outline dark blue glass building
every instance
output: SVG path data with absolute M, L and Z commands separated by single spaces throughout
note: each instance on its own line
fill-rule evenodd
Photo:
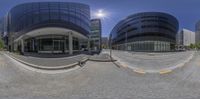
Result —
M 10 50 L 13 51 L 29 52 L 48 53 L 67 53 L 71 54 L 75 52 L 79 51 L 87 46 L 85 42 L 87 42 L 90 31 L 90 9 L 88 5 L 83 4 L 79 3 L 65 2 L 35 2 L 33 3 L 29 3 L 21 4 L 16 6 L 10 10 L 7 17 L 8 29 L 8 35 L 9 41 L 8 45 Z
M 140 51 L 171 51 L 175 49 L 176 37 L 176 33 L 177 35 L 179 25 L 177 19 L 171 15 L 165 13 L 157 12 L 144 12 L 142 13 L 134 14 L 129 16 L 123 20 L 118 23 L 113 29 L 110 35 L 111 35 L 112 39 L 112 46 L 114 49 L 121 50 Z

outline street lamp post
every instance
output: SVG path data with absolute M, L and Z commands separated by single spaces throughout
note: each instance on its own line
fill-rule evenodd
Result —
M 110 45 L 109 43 L 110 49 L 110 57 L 112 61 L 112 33 L 109 38 L 109 41 Z
M 126 32 L 125 36 L 126 34 L 125 41 L 125 50 L 127 51 L 128 50 L 127 45 L 127 30 Z

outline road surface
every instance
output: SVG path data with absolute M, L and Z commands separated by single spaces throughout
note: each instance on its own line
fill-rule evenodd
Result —
M 158 74 L 138 74 L 134 72 L 129 69 L 124 68 L 120 68 L 116 66 L 110 62 L 87 62 L 84 67 L 76 70 L 65 73 L 53 74 L 45 74 L 27 70 L 21 66 L 21 64 L 13 60 L 2 54 L 0 54 L 0 98 L 3 99 L 200 99 L 200 52 L 197 52 L 194 57 L 186 66 L 171 73 L 162 75 Z

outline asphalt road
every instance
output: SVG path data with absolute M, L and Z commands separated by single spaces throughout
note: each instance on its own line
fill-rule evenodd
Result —
M 44 74 L 24 69 L 20 63 L 16 62 L 1 54 L 0 55 L 0 98 L 3 99 L 200 99 L 200 52 L 197 52 L 192 60 L 188 63 L 182 69 L 178 69 L 171 73 L 162 75 L 156 74 L 138 74 L 134 72 L 129 69 L 123 68 L 119 68 L 112 63 L 92 62 L 87 62 L 85 66 L 76 70 L 65 73 L 55 74 Z
M 112 56 L 117 59 L 117 60 L 122 62 L 131 67 L 141 68 L 145 70 L 160 70 L 160 69 L 172 67 L 183 62 L 188 59 L 188 57 L 194 53 L 194 51 L 179 52 L 175 52 L 159 53 L 155 53 L 137 52 L 133 52 L 119 51 L 113 50 L 112 53 L 113 53 Z M 107 50 L 103 52 L 105 52 L 109 53 L 109 51 Z

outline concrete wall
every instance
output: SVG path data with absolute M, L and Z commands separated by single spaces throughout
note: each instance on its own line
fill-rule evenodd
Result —
M 189 46 L 191 44 L 195 44 L 195 32 L 185 29 L 183 29 L 177 34 L 179 34 L 177 38 L 180 45 L 187 46 Z

